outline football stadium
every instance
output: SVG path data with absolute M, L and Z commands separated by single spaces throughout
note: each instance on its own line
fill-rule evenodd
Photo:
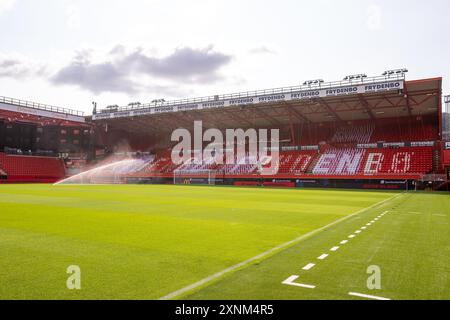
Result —
M 337 81 L 310 80 L 296 86 L 167 101 L 162 99 L 126 105 L 93 106 L 92 114 L 8 97 L 0 97 L 0 300 L 40 299 L 263 300 L 450 300 L 450 185 L 450 99 L 442 94 L 442 78 L 408 79 L 406 69 L 395 69 L 371 77 L 364 74 L 350 75 Z M 182 140 L 176 130 L 190 134 Z

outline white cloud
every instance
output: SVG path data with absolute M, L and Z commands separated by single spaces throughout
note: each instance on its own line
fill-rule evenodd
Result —
M 176 90 L 172 89 L 182 85 L 186 87 L 187 83 L 198 83 L 204 85 L 226 80 L 219 71 L 230 63 L 233 57 L 220 51 L 214 50 L 212 46 L 202 48 L 178 47 L 168 54 L 161 56 L 152 55 L 150 50 L 139 48 L 128 50 L 124 45 L 116 45 L 105 54 L 96 50 L 91 49 L 79 50 L 71 61 L 64 60 L 59 63 L 51 59 L 42 62 L 20 54 L 0 54 L 0 79 L 46 79 L 52 84 L 74 86 L 96 94 L 107 92 L 126 93 L 132 95 L 150 91 L 163 93 L 173 96 L 177 95 Z
M 23 55 L 19 54 L 10 54 L 6 55 L 0 53 L 0 78 L 6 78 L 21 79 L 38 76 L 39 77 L 46 76 L 47 72 L 44 64 L 37 62 Z
M 262 46 L 256 47 L 249 50 L 249 53 L 252 54 L 277 54 L 277 51 L 271 48 L 264 45 Z
M 17 0 L 0 0 L 0 15 L 5 12 L 11 9 L 14 5 L 16 1 Z

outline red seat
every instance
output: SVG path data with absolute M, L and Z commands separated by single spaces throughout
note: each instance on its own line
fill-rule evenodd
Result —
M 0 152 L 0 167 L 8 174 L 8 181 L 13 182 L 55 182 L 65 177 L 65 169 L 63 161 L 58 158 L 38 157 L 30 156 L 8 155 Z

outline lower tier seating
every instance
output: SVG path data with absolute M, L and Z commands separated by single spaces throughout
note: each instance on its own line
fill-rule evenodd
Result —
M 397 174 L 420 173 L 425 174 L 431 172 L 433 168 L 433 152 L 431 147 L 412 147 L 408 148 L 382 149 L 371 149 L 367 150 L 361 166 L 359 172 L 365 174 Z
M 320 175 L 360 175 L 395 174 L 399 175 L 404 174 L 425 174 L 432 171 L 432 147 L 409 147 L 407 148 L 397 148 L 391 149 L 387 148 L 379 149 L 329 149 L 321 155 L 312 171 L 313 174 Z
M 8 177 L 7 182 L 55 182 L 65 177 L 65 169 L 63 161 L 57 158 L 39 157 L 27 156 L 7 155 L 3 153 L 0 153 L 0 167 L 6 172 Z
M 235 164 L 215 164 L 211 159 L 207 159 L 200 163 L 195 163 L 192 158 L 179 165 L 173 164 L 169 153 L 160 154 L 139 173 L 143 175 L 162 174 L 172 175 L 174 171 L 186 173 L 200 173 L 209 170 L 217 170 L 230 177 L 260 174 L 264 170 L 265 174 L 284 176 L 301 176 L 305 175 L 324 176 L 354 176 L 361 175 L 365 176 L 382 175 L 388 176 L 393 175 L 426 174 L 433 170 L 433 147 L 379 148 L 371 149 L 343 148 L 331 148 L 321 151 L 287 151 L 280 154 L 277 162 L 273 162 L 271 156 L 266 156 L 259 160 L 253 159 L 247 155 L 241 159 L 235 159 Z

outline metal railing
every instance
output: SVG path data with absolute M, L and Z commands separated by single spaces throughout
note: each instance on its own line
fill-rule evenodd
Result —
M 447 181 L 447 175 L 445 174 L 427 174 L 423 175 L 420 181 L 424 182 L 425 181 Z
M 78 116 L 84 116 L 84 112 L 76 110 L 65 108 L 48 105 L 29 101 L 0 96 L 0 103 L 10 104 L 34 109 L 47 111 Z
M 311 90 L 329 89 L 334 88 L 364 84 L 370 84 L 388 81 L 402 80 L 406 79 L 404 74 L 394 74 L 396 75 L 371 77 L 349 80 L 344 80 L 331 82 L 284 87 L 270 89 L 250 91 L 237 93 L 200 97 L 168 101 L 153 103 L 113 108 L 106 108 L 101 110 L 100 113 L 110 113 L 130 111 L 178 105 L 185 105 L 208 102 L 215 102 L 232 99 L 237 99 L 280 94 L 286 94 L 300 91 Z

